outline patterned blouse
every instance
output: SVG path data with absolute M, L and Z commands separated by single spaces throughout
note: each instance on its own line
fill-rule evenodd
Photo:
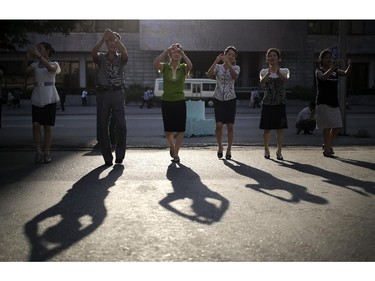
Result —
M 214 98 L 215 98 L 221 101 L 226 101 L 231 100 L 236 98 L 236 93 L 235 95 L 234 87 L 235 79 L 232 78 L 230 74 L 230 70 L 229 69 L 225 69 L 223 64 L 216 64 L 214 72 L 217 81 L 216 86 L 214 93 Z M 240 67 L 236 65 L 232 66 L 232 67 L 238 78 L 238 76 L 240 72 Z
M 284 87 L 283 82 L 276 73 L 270 73 L 269 79 L 266 84 L 265 87 L 266 89 L 263 99 L 262 103 L 266 105 L 275 105 L 286 104 L 286 95 Z M 280 73 L 284 76 L 288 78 L 290 77 L 290 73 L 289 69 L 285 68 L 280 68 Z M 260 72 L 260 79 L 267 75 L 268 71 L 268 69 L 262 69 Z
M 98 64 L 97 75 L 97 84 L 101 86 L 124 86 L 125 82 L 125 65 L 127 64 L 127 60 L 123 60 L 120 53 L 117 53 L 115 59 L 111 62 L 108 61 L 106 55 L 108 53 L 100 52 L 98 54 L 98 59 L 94 62 Z

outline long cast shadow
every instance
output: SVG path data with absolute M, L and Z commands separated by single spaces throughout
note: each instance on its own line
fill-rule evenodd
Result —
M 108 189 L 115 185 L 116 180 L 122 175 L 124 166 L 114 166 L 106 177 L 99 179 L 100 174 L 108 167 L 104 166 L 100 166 L 89 173 L 76 182 L 63 198 L 60 202 L 44 211 L 25 224 L 24 230 L 31 244 L 31 248 L 30 261 L 45 261 L 50 259 L 59 253 L 68 248 L 97 229 L 105 219 L 107 212 L 104 201 L 109 192 Z M 51 226 L 43 227 L 44 224 L 50 224 Z M 56 223 L 51 225 L 51 222 Z
M 327 204 L 328 202 L 325 198 L 309 193 L 306 187 L 302 186 L 279 179 L 275 177 L 271 174 L 258 169 L 247 165 L 241 162 L 234 160 L 228 161 L 224 160 L 224 164 L 240 175 L 251 178 L 258 182 L 258 184 L 247 184 L 246 187 L 247 187 L 285 202 L 294 203 L 298 203 L 302 201 L 310 202 L 316 204 Z M 291 197 L 290 199 L 270 193 L 273 190 L 283 190 L 290 193 Z
M 370 196 L 367 194 L 375 194 L 375 183 L 373 182 L 359 180 L 345 175 L 341 173 L 332 172 L 309 164 L 302 164 L 297 162 L 286 160 L 281 163 L 282 166 L 292 169 L 305 173 L 312 175 L 315 175 L 326 179 L 324 181 L 333 185 L 348 189 L 361 195 L 366 196 Z M 366 192 L 352 188 L 354 186 L 362 189 Z
M 338 157 L 337 158 L 333 158 L 335 159 L 345 163 L 360 167 L 369 169 L 374 171 L 375 169 L 375 164 L 373 163 L 357 160 L 350 159 Z
M 170 193 L 158 203 L 164 208 L 192 221 L 198 222 L 204 224 L 211 224 L 220 221 L 220 220 L 228 208 L 229 204 L 228 200 L 216 192 L 210 190 L 207 186 L 202 183 L 198 174 L 194 172 L 191 168 L 187 167 L 182 164 L 176 164 L 172 163 L 168 168 L 167 173 L 167 178 L 171 181 L 174 191 Z M 191 210 L 193 214 L 186 212 L 182 209 L 178 209 L 172 206 L 172 202 L 187 198 L 192 200 Z M 211 200 L 219 204 L 217 204 L 210 202 Z

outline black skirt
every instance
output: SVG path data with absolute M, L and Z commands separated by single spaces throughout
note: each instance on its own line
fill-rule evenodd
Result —
M 45 125 L 53 126 L 55 125 L 56 111 L 56 103 L 52 103 L 52 104 L 45 105 L 44 107 L 40 107 L 33 105 L 32 106 L 32 123 L 39 123 L 39 124 L 44 126 Z
M 286 109 L 286 105 L 284 104 L 280 104 L 278 105 L 262 105 L 261 114 L 261 116 L 259 128 L 265 130 L 279 129 L 283 129 L 288 128 L 287 121 Z
M 219 123 L 226 124 L 234 124 L 235 120 L 236 108 L 236 99 L 234 99 L 226 101 L 221 101 L 217 99 L 214 99 L 214 105 L 215 119 L 216 123 L 221 122 Z
M 166 132 L 185 132 L 186 128 L 186 102 L 185 100 L 182 100 L 178 101 L 162 101 L 162 114 L 163 118 L 164 130 Z

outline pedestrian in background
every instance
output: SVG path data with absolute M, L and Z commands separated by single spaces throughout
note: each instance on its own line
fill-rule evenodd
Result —
M 316 109 L 317 113 L 317 129 L 323 129 L 323 155 L 327 157 L 334 157 L 334 151 L 331 144 L 339 133 L 342 127 L 342 120 L 339 107 L 338 92 L 338 76 L 348 77 L 352 68 L 351 60 L 349 58 L 346 70 L 339 69 L 343 66 L 344 62 L 343 60 L 332 61 L 332 51 L 328 49 L 324 49 L 320 54 L 318 59 L 319 67 L 317 68 L 315 73 L 317 89 L 316 101 L 317 107 Z
M 170 155 L 173 159 L 172 162 L 180 162 L 179 151 L 182 145 L 186 126 L 186 104 L 184 92 L 184 83 L 186 77 L 192 69 L 193 66 L 190 60 L 185 53 L 180 43 L 174 43 L 167 49 L 163 51 L 160 55 L 156 57 L 153 63 L 154 68 L 163 74 L 163 93 L 161 98 L 163 122 L 165 134 L 170 148 Z M 163 62 L 168 54 L 169 62 Z M 185 63 L 181 63 L 181 59 L 183 59 Z M 176 132 L 176 138 L 174 138 L 174 132 Z
M 115 151 L 116 158 L 115 163 L 120 165 L 125 157 L 126 145 L 126 138 L 127 132 L 125 116 L 125 67 L 128 61 L 128 54 L 125 46 L 121 41 L 121 36 L 116 32 L 106 29 L 101 40 L 95 46 L 91 52 L 94 61 L 97 65 L 97 113 L 98 141 L 100 145 L 105 164 L 109 166 L 113 165 L 113 157 L 111 149 L 111 144 L 109 132 L 110 117 L 112 113 L 114 119 L 116 144 Z M 107 48 L 107 52 L 100 52 L 101 47 L 105 44 Z
M 299 134 L 302 131 L 304 131 L 304 134 L 312 134 L 314 130 L 316 127 L 316 103 L 315 101 L 311 101 L 309 105 L 301 110 L 298 115 L 296 121 L 296 126 L 297 132 L 295 133 Z
M 142 105 L 139 107 L 141 108 L 145 107 L 143 106 L 146 105 L 148 106 L 149 100 L 149 92 L 148 88 L 145 88 L 144 95 L 143 93 Z
M 82 102 L 82 106 L 87 106 L 88 100 L 88 92 L 86 88 L 82 91 L 81 98 Z
M 64 90 L 62 92 L 60 89 L 60 103 L 62 111 L 66 111 L 65 110 L 66 94 Z
M 216 127 L 216 137 L 218 145 L 218 150 L 217 155 L 220 160 L 223 156 L 223 152 L 224 148 L 222 143 L 223 133 L 223 125 L 226 125 L 227 131 L 227 148 L 225 158 L 230 160 L 232 156 L 231 151 L 234 135 L 234 126 L 236 110 L 236 95 L 234 89 L 234 84 L 240 73 L 240 67 L 236 63 L 236 59 L 238 52 L 234 46 L 228 46 L 224 51 L 224 52 L 217 56 L 215 60 L 207 72 L 207 76 L 210 78 L 214 76 L 216 77 L 216 85 L 214 93 L 214 107 Z
M 51 55 L 55 53 L 55 51 L 49 42 L 41 42 L 35 47 L 33 46 L 28 49 L 23 66 L 24 71 L 28 73 L 32 72 L 34 75 L 34 88 L 31 95 L 32 111 L 33 137 L 36 150 L 36 154 L 34 160 L 35 163 L 50 163 L 52 159 L 51 154 L 52 132 L 52 128 L 55 124 L 56 114 L 56 106 L 59 101 L 59 96 L 55 84 L 56 75 L 60 73 L 61 69 L 58 62 L 50 60 Z M 45 148 L 44 155 L 42 154 L 41 143 L 41 126 L 44 126 L 44 142 Z M 37 59 L 30 65 L 28 65 L 28 58 L 32 58 Z
M 259 128 L 264 130 L 263 136 L 264 148 L 265 150 L 264 155 L 265 159 L 270 159 L 270 153 L 269 146 L 271 134 L 271 130 L 276 130 L 277 149 L 276 154 L 276 158 L 279 160 L 283 160 L 282 149 L 284 138 L 284 134 L 283 130 L 288 128 L 286 110 L 286 95 L 284 87 L 284 83 L 290 78 L 290 72 L 288 68 L 282 68 L 278 65 L 281 60 L 281 53 L 279 49 L 275 48 L 269 48 L 266 53 L 266 60 L 268 67 L 260 71 L 260 85 L 265 87 L 265 93 L 262 101 L 261 116 Z

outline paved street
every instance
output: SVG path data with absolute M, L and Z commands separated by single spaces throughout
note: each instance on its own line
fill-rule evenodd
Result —
M 335 149 L 337 158 L 324 158 L 319 147 L 321 136 L 319 132 L 311 136 L 297 135 L 290 130 L 289 144 L 283 150 L 285 161 L 276 161 L 274 147 L 271 153 L 272 160 L 263 159 L 263 147 L 259 144 L 237 143 L 233 150 L 233 160 L 217 160 L 213 137 L 188 139 L 180 154 L 182 164 L 172 164 L 162 136 L 153 146 L 133 145 L 127 152 L 124 166 L 103 167 L 103 158 L 92 147 L 95 142 L 95 134 L 82 131 L 79 138 L 91 138 L 91 145 L 66 145 L 78 135 L 78 130 L 71 136 L 56 135 L 55 141 L 62 145 L 54 147 L 52 164 L 33 165 L 32 161 L 34 154 L 31 145 L 31 127 L 19 126 L 17 131 L 28 140 L 17 140 L 12 134 L 17 120 L 27 120 L 27 114 L 8 114 L 3 115 L 3 127 L 0 131 L 0 221 L 0 261 L 113 261 L 117 262 L 182 261 L 205 262 L 232 261 L 236 262 L 303 261 L 337 261 L 346 262 L 375 260 L 375 200 L 375 171 L 374 135 L 369 127 L 370 137 L 341 136 Z M 59 116 L 67 119 L 78 116 L 86 118 L 94 125 L 93 113 L 71 114 L 59 112 Z M 356 118 L 372 117 L 371 108 L 366 108 L 366 112 L 352 113 Z M 128 121 L 141 119 L 142 114 L 134 107 Z M 148 134 L 144 132 L 129 138 L 134 143 Z M 154 117 L 156 113 L 147 112 L 143 118 Z M 295 144 L 297 138 L 306 142 Z M 194 145 L 187 143 L 191 139 Z

